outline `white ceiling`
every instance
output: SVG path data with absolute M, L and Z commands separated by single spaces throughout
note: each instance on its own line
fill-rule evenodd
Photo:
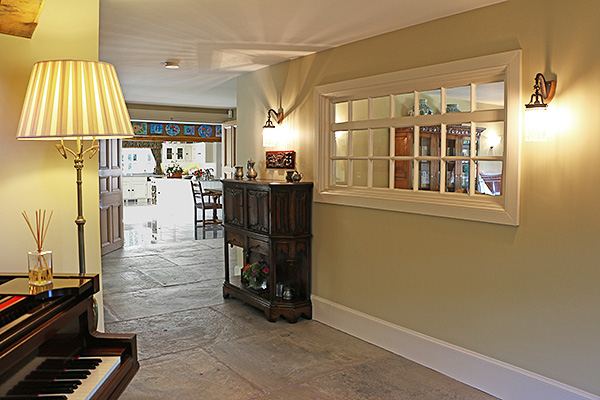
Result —
M 132 103 L 203 107 L 232 108 L 236 106 L 236 91 L 235 78 L 239 75 L 287 60 L 446 16 L 497 3 L 504 0 L 243 0 L 100 0 L 100 60 L 111 63 L 116 67 L 126 101 Z M 177 70 L 166 70 L 163 65 L 166 60 L 179 61 L 181 68 Z

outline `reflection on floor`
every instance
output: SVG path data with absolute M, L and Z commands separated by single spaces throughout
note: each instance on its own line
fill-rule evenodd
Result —
M 297 324 L 290 324 L 280 319 L 273 323 L 268 322 L 262 313 L 238 300 L 222 298 L 223 268 L 223 239 L 193 240 L 193 231 L 184 229 L 186 224 L 167 224 L 157 217 L 156 232 L 149 232 L 149 243 L 129 245 L 102 258 L 106 328 L 107 332 L 133 332 L 137 334 L 141 369 L 123 394 L 120 400 L 151 400 L 156 399 L 201 400 L 208 399 L 239 400 L 253 399 L 278 400 L 321 400 L 348 399 L 352 400 L 431 399 L 489 400 L 493 397 L 419 365 L 317 322 L 301 319 Z M 136 211 L 128 216 L 129 231 L 134 229 Z M 146 228 L 147 221 L 140 216 L 139 224 Z
M 173 242 L 183 240 L 194 239 L 193 208 L 163 207 L 142 202 L 138 203 L 126 202 L 124 208 L 124 244 L 126 247 L 163 242 Z M 222 237 L 222 227 L 207 226 L 205 234 L 207 238 L 211 238 Z M 199 228 L 199 237 L 202 237 L 202 229 Z

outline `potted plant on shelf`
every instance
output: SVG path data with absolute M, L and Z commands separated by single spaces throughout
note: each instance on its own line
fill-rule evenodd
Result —
M 270 270 L 269 266 L 262 260 L 261 260 L 252 264 L 248 264 L 242 268 L 242 278 L 246 281 L 249 288 L 256 290 L 266 289 L 266 285 Z
M 183 169 L 177 162 L 174 161 L 170 164 L 169 164 L 165 170 L 166 173 L 168 178 L 180 178 L 182 177 Z

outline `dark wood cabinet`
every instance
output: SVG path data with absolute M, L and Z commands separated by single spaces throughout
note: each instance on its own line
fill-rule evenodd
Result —
M 284 182 L 228 180 L 223 180 L 223 216 L 225 251 L 225 281 L 223 287 L 224 298 L 234 297 L 254 306 L 263 311 L 269 321 L 275 321 L 279 316 L 293 323 L 301 316 L 312 319 L 312 307 L 310 299 L 311 269 L 311 216 L 313 183 L 309 182 L 290 183 Z M 240 276 L 241 266 L 261 260 L 271 266 L 266 289 L 256 290 L 249 288 Z M 285 299 L 277 289 L 277 283 L 289 289 L 293 297 Z

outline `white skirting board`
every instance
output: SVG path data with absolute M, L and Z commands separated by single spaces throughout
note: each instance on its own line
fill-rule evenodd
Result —
M 312 294 L 313 319 L 437 371 L 445 375 L 504 400 L 600 400 L 600 397 L 517 367 L 393 324 L 343 306 Z

